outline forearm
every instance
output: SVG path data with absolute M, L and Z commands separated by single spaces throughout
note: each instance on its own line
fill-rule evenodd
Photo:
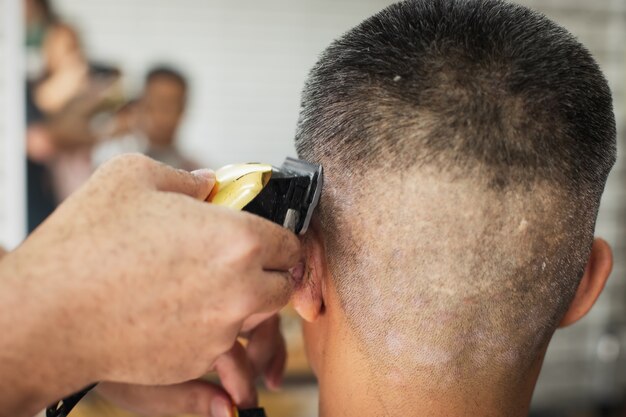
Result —
M 69 345 L 71 337 L 63 335 L 62 312 L 54 307 L 54 303 L 42 302 L 40 293 L 36 288 L 32 289 L 30 283 L 36 281 L 31 273 L 25 270 L 24 266 L 15 254 L 9 254 L 0 261 L 0 417 L 30 417 L 51 403 L 68 394 L 79 389 L 89 382 L 82 374 L 85 368 L 76 363 L 72 363 Z

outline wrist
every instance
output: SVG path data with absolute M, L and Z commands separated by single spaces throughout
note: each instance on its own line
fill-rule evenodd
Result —
M 17 407 L 15 415 L 29 412 L 33 414 L 62 397 L 87 385 L 93 376 L 87 360 L 79 351 L 76 355 L 72 334 L 68 334 L 64 325 L 65 312 L 61 300 L 42 285 L 41 272 L 37 266 L 41 262 L 25 261 L 17 251 L 0 260 L 0 305 L 2 309 L 0 316 L 0 332 L 3 336 L 0 340 L 0 369 L 3 369 L 3 377 L 0 381 L 0 404 Z

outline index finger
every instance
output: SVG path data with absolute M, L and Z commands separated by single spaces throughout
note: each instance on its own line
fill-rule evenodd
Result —
M 263 270 L 272 271 L 287 271 L 294 267 L 302 259 L 301 243 L 297 236 L 292 232 L 285 228 L 253 214 L 248 214 L 250 225 L 250 229 L 254 231 L 261 243 L 260 258 Z

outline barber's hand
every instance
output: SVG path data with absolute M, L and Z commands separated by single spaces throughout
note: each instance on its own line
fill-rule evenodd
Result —
M 256 391 L 254 382 L 258 376 L 263 375 L 267 388 L 276 389 L 280 386 L 286 360 L 286 346 L 279 328 L 279 317 L 276 315 L 265 321 L 254 329 L 248 336 L 246 349 L 237 342 L 231 350 L 218 358 L 214 370 L 221 380 L 221 387 L 206 381 L 198 380 L 167 386 L 151 386 L 111 383 L 101 383 L 96 387 L 99 393 L 113 403 L 128 410 L 144 415 L 157 416 L 187 414 L 211 417 L 226 417 L 232 415 L 232 402 L 242 409 L 256 406 L 257 402 Z
M 16 269 L 29 272 L 24 285 L 34 285 L 35 300 L 59 326 L 48 335 L 47 356 L 80 370 L 84 381 L 109 381 L 144 384 L 169 384 L 192 380 L 218 366 L 217 357 L 232 350 L 240 331 L 249 331 L 279 310 L 289 299 L 294 282 L 290 270 L 300 259 L 299 241 L 293 233 L 259 217 L 204 203 L 215 181 L 209 173 L 191 174 L 170 168 L 138 155 L 118 157 L 102 167 L 85 186 L 70 198 L 10 256 Z

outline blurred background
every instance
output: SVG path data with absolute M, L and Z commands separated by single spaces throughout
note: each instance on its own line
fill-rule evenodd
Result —
M 308 71 L 329 42 L 371 14 L 393 2 L 384 0 L 245 0 L 234 2 L 223 0 L 119 0 L 97 1 L 71 0 L 0 0 L 0 244 L 13 247 L 81 184 L 98 165 L 120 152 L 141 152 L 172 165 L 187 169 L 206 167 L 217 168 L 228 163 L 258 161 L 280 164 L 286 155 L 295 155 L 292 143 L 299 107 L 299 94 Z M 621 151 L 603 199 L 597 230 L 615 248 L 615 272 L 597 305 L 580 324 L 558 331 L 549 350 L 533 403 L 533 416 L 626 416 L 626 260 L 626 171 Z M 621 148 L 626 130 L 626 2 L 622 0 L 519 0 L 524 4 L 541 11 L 577 35 L 595 56 L 607 76 L 613 92 Z M 306 365 L 296 317 L 286 310 L 283 322 L 291 354 L 285 388 L 281 394 L 262 393 L 261 401 L 270 416 L 317 416 L 316 384 Z M 128 416 L 93 395 L 76 412 L 76 416 Z

